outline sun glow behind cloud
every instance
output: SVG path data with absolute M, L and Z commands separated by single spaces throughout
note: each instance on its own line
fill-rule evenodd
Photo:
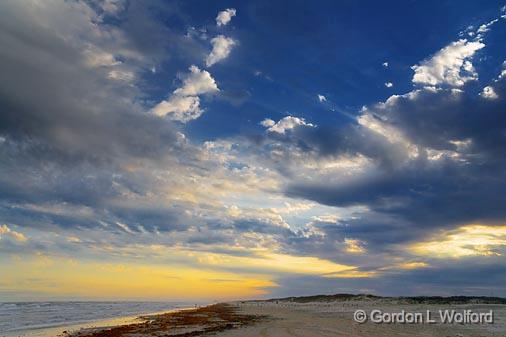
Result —
M 252 256 L 235 256 L 216 253 L 193 251 L 156 246 L 136 247 L 139 252 L 153 251 L 160 255 L 142 261 L 152 260 L 152 262 L 144 262 L 132 260 L 115 261 L 78 260 L 39 253 L 32 256 L 16 256 L 1 258 L 6 267 L 2 270 L 4 276 L 0 282 L 0 288 L 13 292 L 30 294 L 37 293 L 42 296 L 57 297 L 73 296 L 83 298 L 118 299 L 137 298 L 141 299 L 194 300 L 234 299 L 256 297 L 267 294 L 269 289 L 278 286 L 272 276 L 281 273 L 303 274 L 339 278 L 370 277 L 374 273 L 360 272 L 353 266 L 337 264 L 320 258 L 296 256 L 259 251 Z M 173 262 L 161 262 L 158 258 L 170 255 Z
M 476 256 L 500 256 L 506 245 L 506 226 L 466 225 L 450 231 L 445 231 L 428 241 L 415 244 L 410 247 L 410 251 L 416 254 L 440 258 L 448 258 L 446 257 L 456 258 Z
M 256 274 L 241 274 L 204 268 L 195 268 L 179 265 L 165 265 L 134 262 L 108 262 L 77 260 L 40 255 L 30 258 L 12 258 L 2 270 L 3 275 L 0 284 L 0 288 L 12 292 L 18 293 L 20 297 L 29 296 L 35 293 L 44 298 L 63 298 L 70 296 L 77 298 L 106 299 L 184 300 L 206 300 L 244 298 L 258 296 L 265 294 L 267 288 L 277 286 L 268 275 Z

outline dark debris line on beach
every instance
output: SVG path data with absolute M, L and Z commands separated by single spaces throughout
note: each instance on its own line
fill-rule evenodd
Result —
M 204 336 L 208 334 L 241 327 L 253 324 L 266 318 L 266 316 L 250 315 L 241 314 L 237 312 L 237 308 L 228 304 L 216 304 L 200 308 L 158 315 L 143 317 L 146 321 L 141 323 L 137 323 L 96 330 L 85 330 L 70 334 L 65 333 L 61 336 L 84 337 L 125 337 L 136 334 L 143 334 L 151 336 L 164 337 L 181 337 Z

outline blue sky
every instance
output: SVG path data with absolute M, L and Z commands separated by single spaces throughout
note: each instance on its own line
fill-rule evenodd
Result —
M 226 33 L 242 42 L 234 58 L 227 59 L 226 64 L 217 65 L 213 73 L 223 84 L 233 88 L 237 95 L 252 95 L 241 107 L 241 114 L 233 113 L 237 109 L 226 102 L 212 102 L 209 106 L 218 112 L 204 116 L 189 127 L 192 134 L 203 139 L 230 135 L 238 131 L 238 125 L 247 130 L 256 127 L 258 118 L 296 114 L 321 124 L 346 122 L 346 118 L 329 110 L 334 106 L 356 115 L 362 106 L 384 100 L 394 93 L 404 93 L 412 88 L 410 67 L 429 56 L 431 51 L 439 50 L 470 25 L 478 25 L 496 17 L 500 3 L 496 2 L 484 5 L 477 2 L 464 4 L 433 2 L 380 3 L 376 2 L 328 2 L 319 3 L 295 2 L 287 8 L 286 4 L 265 2 L 246 3 L 235 7 L 244 15 L 236 17 Z M 194 22 L 208 22 L 209 18 L 203 18 L 201 4 L 197 2 L 195 9 L 190 1 L 183 6 Z M 499 55 L 503 55 L 504 49 L 500 42 L 504 36 L 500 31 L 490 43 Z M 493 77 L 502 64 L 502 57 L 495 60 L 495 71 L 482 75 L 485 82 Z M 318 104 L 317 94 L 323 94 L 332 103 L 325 106 Z M 213 3 L 204 12 L 219 11 L 221 4 Z M 394 88 L 385 87 L 385 82 L 393 82 Z M 260 72 L 272 80 L 261 76 L 255 77 L 255 72 Z M 388 61 L 389 67 L 381 66 Z M 224 119 L 229 128 L 223 126 Z M 209 124 L 216 126 L 209 130 Z
M 234 2 L 105 0 L 73 1 L 6 1 L 0 4 L 0 59 L 0 265 L 8 275 L 0 281 L 0 300 L 49 299 L 208 299 L 250 298 L 337 292 L 365 292 L 383 295 L 504 295 L 506 249 L 505 175 L 506 9 L 504 2 L 377 1 L 246 1 Z

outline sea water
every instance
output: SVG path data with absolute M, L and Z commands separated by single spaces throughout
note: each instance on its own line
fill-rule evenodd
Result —
M 67 302 L 0 302 L 0 337 L 23 336 L 56 336 L 56 332 L 60 333 L 64 330 L 74 330 L 80 327 L 101 326 L 108 326 L 122 324 L 133 321 L 138 315 L 163 312 L 191 307 L 193 304 L 181 302 L 86 302 L 71 301 Z

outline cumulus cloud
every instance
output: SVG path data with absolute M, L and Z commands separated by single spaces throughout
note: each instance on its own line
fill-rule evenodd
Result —
M 196 119 L 201 116 L 203 111 L 200 107 L 200 101 L 199 97 L 195 96 L 185 96 L 173 95 L 169 100 L 158 103 L 152 110 L 155 115 L 162 117 L 168 116 L 170 119 L 179 121 L 183 122 L 187 122 L 191 120 Z
M 317 97 L 319 101 L 323 103 L 323 102 L 327 101 L 327 99 L 324 95 L 318 94 Z
M 417 65 L 411 66 L 415 73 L 412 80 L 416 84 L 427 85 L 431 86 L 446 85 L 454 87 L 460 87 L 469 81 L 476 80 L 478 76 L 471 61 L 474 54 L 486 45 L 480 41 L 469 41 L 462 39 L 454 42 L 440 50 L 430 58 Z
M 216 23 L 218 27 L 227 25 L 236 14 L 236 9 L 232 8 L 228 8 L 218 13 L 217 17 L 216 18 Z
M 192 65 L 189 69 L 190 73 L 183 78 L 183 85 L 179 88 L 174 91 L 174 94 L 184 96 L 192 96 L 211 93 L 215 92 L 219 90 L 216 83 L 214 79 L 208 71 L 199 69 L 197 66 Z
M 262 125 L 268 129 L 266 131 L 281 134 L 285 134 L 289 130 L 302 126 L 307 127 L 315 127 L 315 125 L 306 122 L 304 118 L 300 118 L 291 116 L 288 116 L 281 119 L 276 123 L 270 119 L 266 119 L 261 122 L 261 126 Z
M 385 87 L 389 88 L 393 87 L 393 83 L 391 82 L 385 82 Z
M 267 128 L 271 127 L 277 123 L 274 120 L 267 118 L 265 119 L 264 120 L 260 122 L 260 126 L 261 125 Z
M 212 39 L 211 38 L 212 50 L 205 60 L 207 68 L 227 58 L 229 55 L 232 49 L 237 43 L 234 39 L 226 37 L 222 35 L 218 35 L 218 36 Z
M 485 86 L 480 94 L 483 98 L 490 100 L 494 100 L 498 98 L 498 96 L 493 87 L 491 86 Z
M 168 100 L 164 100 L 159 103 L 152 109 L 152 113 L 160 117 L 164 117 L 166 116 L 170 119 L 185 123 L 189 121 L 200 117 L 203 111 L 200 107 L 200 99 L 198 95 L 215 93 L 219 91 L 218 87 L 214 79 L 209 72 L 200 69 L 196 66 L 192 65 L 189 69 L 190 73 L 183 78 L 182 86 L 173 91 L 173 93 Z

